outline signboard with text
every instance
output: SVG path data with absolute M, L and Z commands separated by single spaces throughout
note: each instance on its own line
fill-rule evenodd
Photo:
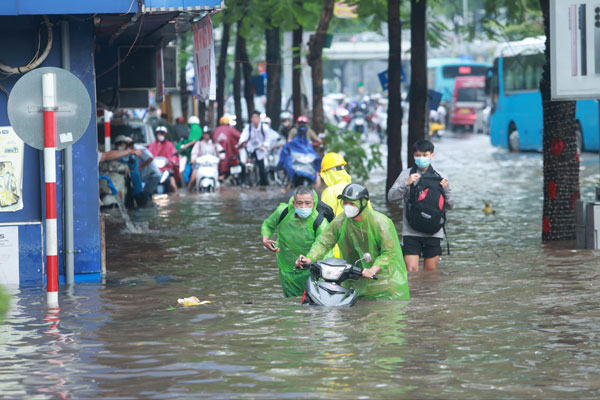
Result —
M 550 15 L 551 75 L 552 99 L 556 100 L 567 99 L 600 99 L 600 0 L 580 0 L 572 2 L 551 0 Z
M 198 98 L 203 101 L 209 99 L 214 100 L 216 97 L 216 78 L 214 48 L 214 44 L 211 19 L 209 15 L 194 23 L 193 26 L 194 50 L 195 91 Z
M 23 208 L 22 190 L 23 174 L 24 148 L 24 142 L 16 134 L 10 126 L 0 127 L 0 212 L 12 212 L 20 210 Z

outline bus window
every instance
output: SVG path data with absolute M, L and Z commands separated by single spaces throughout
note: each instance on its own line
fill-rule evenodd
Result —
M 427 73 L 428 84 L 428 88 L 433 89 L 434 89 L 437 87 L 435 86 L 436 82 L 435 76 L 436 74 L 436 69 L 434 68 L 428 68 Z
M 496 59 L 491 70 L 491 76 L 489 77 L 490 81 L 491 103 L 491 110 L 492 114 L 495 111 L 499 95 L 498 67 L 499 61 Z
M 506 92 L 527 90 L 525 91 L 537 90 L 539 86 L 539 81 L 545 60 L 543 54 L 535 54 L 531 55 L 511 57 L 503 58 L 504 66 L 503 71 L 505 88 Z
M 459 88 L 457 92 L 457 102 L 481 102 L 485 101 L 485 93 L 484 88 L 469 87 L 471 88 Z

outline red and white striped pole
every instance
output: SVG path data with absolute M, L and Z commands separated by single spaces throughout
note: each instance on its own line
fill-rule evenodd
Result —
M 56 122 L 55 118 L 56 98 L 56 78 L 54 73 L 42 73 L 42 101 L 44 128 L 44 164 L 46 215 L 46 266 L 47 288 L 47 301 L 49 306 L 58 306 L 58 253 L 57 220 L 56 181 Z
M 112 114 L 110 111 L 105 109 L 104 112 L 104 121 L 105 147 L 104 151 L 107 152 L 111 150 L 111 135 L 110 122 Z

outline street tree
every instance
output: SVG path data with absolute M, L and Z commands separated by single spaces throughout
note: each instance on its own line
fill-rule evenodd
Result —
M 323 3 L 320 19 L 315 32 L 311 36 L 309 42 L 309 53 L 307 57 L 308 64 L 311 66 L 311 70 L 313 98 L 313 115 L 312 128 L 318 133 L 323 132 L 325 126 L 323 106 L 323 78 L 322 55 L 330 22 L 333 17 L 335 0 L 324 0 Z M 308 3 L 304 7 L 313 6 L 316 4 Z
M 409 118 L 407 152 L 407 164 L 410 169 L 414 164 L 414 158 L 412 150 L 414 143 L 425 138 L 425 132 L 427 128 L 428 106 L 427 63 L 427 43 L 426 39 L 427 23 L 427 4 L 426 0 L 411 0 L 411 13 L 410 17 L 411 25 L 411 74 Z
M 579 157 L 577 149 L 576 128 L 576 121 L 575 117 L 576 101 L 551 101 L 551 56 L 549 20 L 550 22 L 549 7 L 550 0 L 539 0 L 543 16 L 546 36 L 545 63 L 540 84 L 543 109 L 543 149 L 544 195 L 542 229 L 542 241 L 552 241 L 569 240 L 575 238 L 575 201 L 580 198 L 579 175 Z
M 388 18 L 388 38 L 389 42 L 388 69 L 388 98 L 387 131 L 388 157 L 387 164 L 386 193 L 391 187 L 402 170 L 402 159 L 401 155 L 402 147 L 402 133 L 401 80 L 401 31 L 400 8 L 400 0 L 387 0 Z

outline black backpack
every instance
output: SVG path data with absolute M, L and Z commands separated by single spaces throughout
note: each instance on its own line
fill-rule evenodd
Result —
M 406 215 L 409 225 L 414 229 L 422 233 L 433 234 L 443 228 L 445 234 L 446 211 L 446 198 L 444 190 L 440 183 L 443 178 L 430 166 L 427 171 L 423 174 L 419 180 L 411 185 L 407 204 Z M 413 167 L 410 172 L 412 174 L 416 173 L 417 169 Z
M 323 202 L 319 200 L 316 207 L 318 215 L 313 224 L 313 228 L 315 235 L 324 218 L 329 222 L 330 222 L 334 219 L 335 215 L 333 210 L 330 206 Z M 285 208 L 282 212 L 279 218 L 278 224 L 280 224 L 287 215 L 289 211 L 289 208 Z

